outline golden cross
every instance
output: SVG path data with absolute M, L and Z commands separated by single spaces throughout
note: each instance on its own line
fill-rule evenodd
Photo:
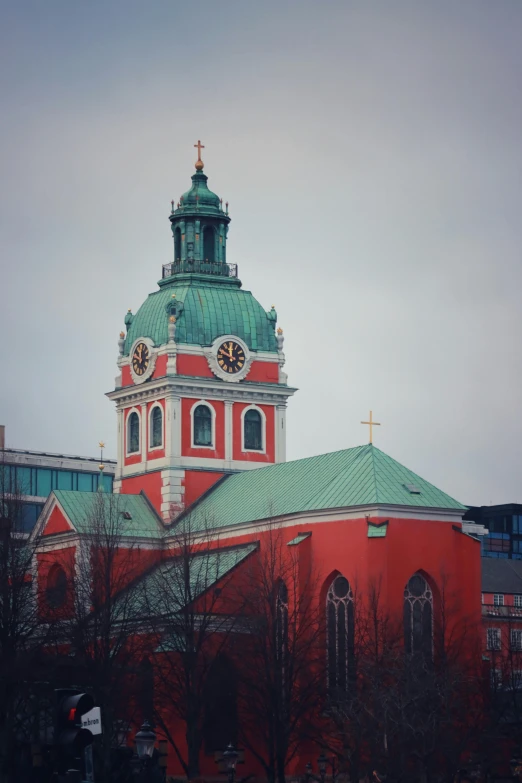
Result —
M 370 438 L 369 443 L 372 444 L 373 442 L 373 434 L 372 430 L 373 426 L 381 426 L 381 424 L 377 422 L 374 422 L 372 416 L 372 411 L 370 411 L 369 420 L 370 421 L 361 421 L 361 424 L 369 425 L 370 431 Z
M 201 149 L 202 149 L 206 148 L 201 143 L 199 139 L 197 143 L 193 146 L 198 149 L 198 162 L 201 161 Z

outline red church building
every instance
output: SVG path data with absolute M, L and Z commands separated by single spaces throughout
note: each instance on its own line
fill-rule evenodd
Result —
M 315 594 L 309 598 L 319 616 L 324 616 L 325 690 L 347 690 L 352 680 L 355 602 L 363 606 L 378 589 L 381 610 L 399 619 L 405 654 L 433 655 L 434 633 L 451 595 L 452 608 L 445 634 L 466 626 L 469 657 L 475 653 L 481 624 L 481 566 L 479 541 L 466 533 L 461 520 L 467 508 L 371 444 L 286 462 L 286 403 L 295 392 L 284 373 L 283 334 L 274 308 L 265 310 L 249 291 L 243 289 L 236 265 L 227 261 L 228 207 L 209 189 L 199 156 L 191 187 L 172 207 L 170 218 L 174 242 L 173 262 L 163 267 L 158 287 L 134 314 L 128 311 L 120 338 L 116 388 L 107 395 L 116 405 L 118 450 L 114 486 L 124 524 L 121 548 L 139 545 L 139 555 L 128 575 L 128 584 L 146 574 L 147 579 L 178 553 L 180 531 L 189 531 L 199 545 L 206 541 L 216 553 L 213 590 L 227 580 L 240 581 L 256 559 L 261 560 L 277 530 L 278 544 L 296 564 L 304 584 L 313 571 Z M 89 546 L 92 511 L 97 493 L 57 491 L 50 494 L 37 526 L 42 533 L 37 580 L 43 600 L 71 577 Z M 292 755 L 287 770 L 302 775 L 309 750 L 305 744 Z M 215 759 L 202 745 L 200 772 L 212 775 Z M 258 759 L 246 749 L 245 773 L 264 774 Z M 184 728 L 173 714 L 170 729 L 185 754 Z M 184 774 L 177 755 L 169 749 L 169 774 Z

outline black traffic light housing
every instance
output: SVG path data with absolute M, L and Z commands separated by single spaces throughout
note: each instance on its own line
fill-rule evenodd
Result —
M 56 700 L 56 716 L 54 736 L 54 744 L 56 749 L 59 772 L 63 773 L 71 766 L 78 767 L 74 763 L 76 759 L 81 759 L 84 749 L 93 742 L 93 735 L 88 729 L 82 728 L 81 720 L 82 716 L 94 707 L 94 700 L 89 694 L 67 689 L 55 690 Z

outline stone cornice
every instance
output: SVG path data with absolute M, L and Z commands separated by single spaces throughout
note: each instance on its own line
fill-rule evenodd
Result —
M 283 385 L 248 382 L 241 382 L 236 385 L 226 384 L 222 381 L 197 377 L 175 375 L 162 377 L 148 382 L 141 386 L 128 386 L 105 393 L 107 397 L 122 406 L 128 403 L 144 402 L 151 401 L 162 395 L 174 394 L 183 396 L 244 401 L 257 401 L 258 403 L 279 404 L 294 394 L 297 389 Z

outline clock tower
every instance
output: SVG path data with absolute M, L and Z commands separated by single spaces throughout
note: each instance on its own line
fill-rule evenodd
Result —
M 169 522 L 227 473 L 244 471 L 285 460 L 286 425 L 285 414 L 287 399 L 294 393 L 284 372 L 283 331 L 276 328 L 277 316 L 274 307 L 266 312 L 250 292 L 242 288 L 237 265 L 228 263 L 226 247 L 230 218 L 227 204 L 209 190 L 201 156 L 201 142 L 190 189 L 177 202 L 171 202 L 170 221 L 173 235 L 174 253 L 172 262 L 164 266 L 157 290 L 150 294 L 135 314 L 129 311 L 125 317 L 126 332 L 120 333 L 117 386 L 107 396 L 116 403 L 118 426 L 118 449 L 114 491 L 133 495 L 143 490 L 166 522 Z

